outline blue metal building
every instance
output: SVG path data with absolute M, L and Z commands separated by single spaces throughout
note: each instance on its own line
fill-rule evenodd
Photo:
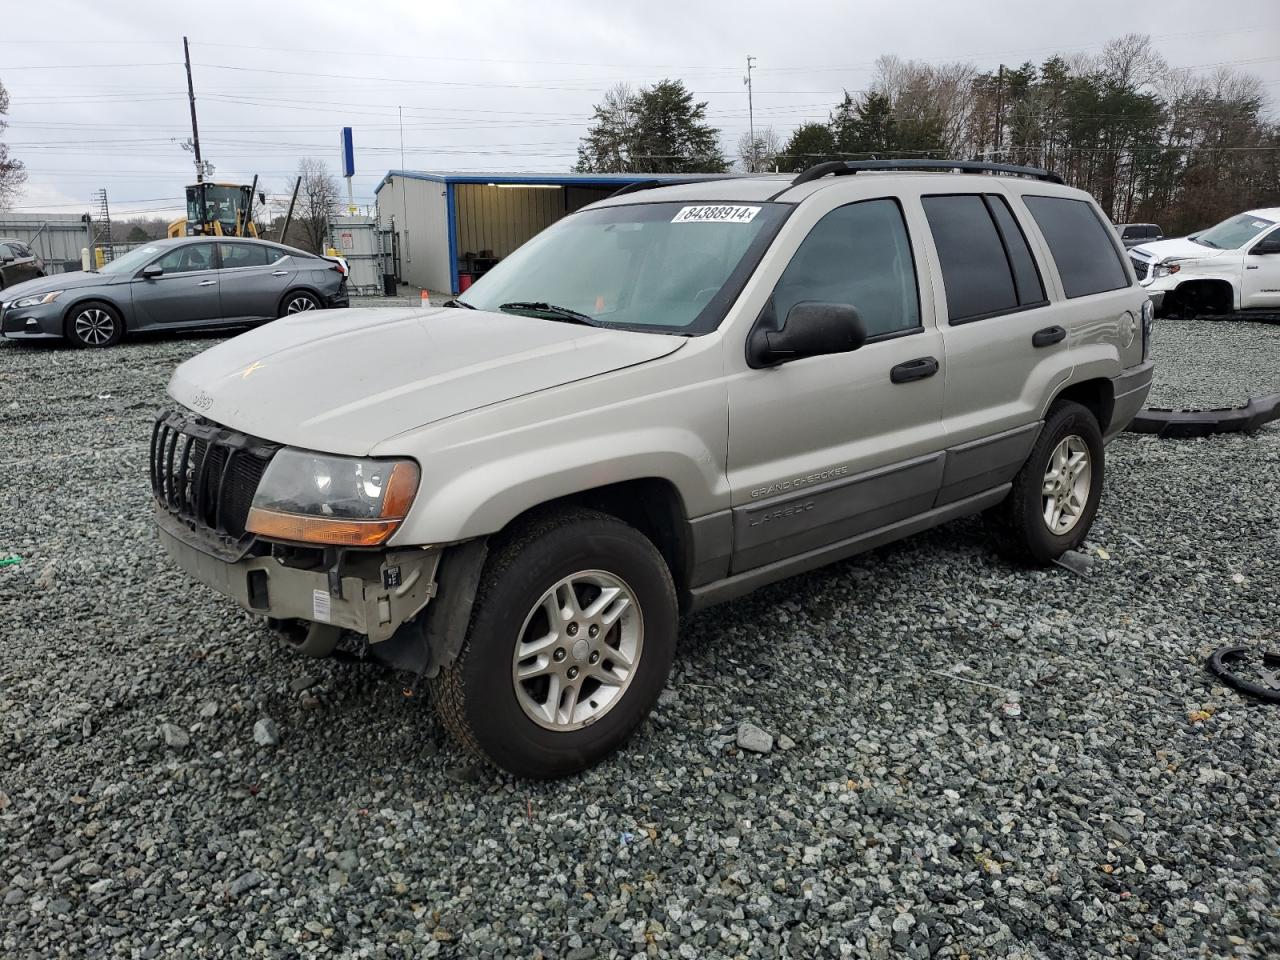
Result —
M 486 173 L 449 173 L 390 170 L 376 189 L 379 227 L 391 235 L 396 274 L 402 282 L 438 293 L 455 293 L 538 232 L 563 217 L 630 184 L 649 181 L 687 181 L 690 175 L 641 173 L 490 174 Z

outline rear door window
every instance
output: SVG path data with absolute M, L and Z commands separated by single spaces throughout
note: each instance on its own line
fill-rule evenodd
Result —
M 264 245 L 241 243 L 221 243 L 220 248 L 223 269 L 265 266 L 275 259 L 270 247 Z
M 1013 274 L 1018 297 L 1019 306 L 1027 307 L 1046 304 L 1047 301 L 1039 271 L 1024 234 L 1004 197 L 996 195 L 983 195 L 1003 240 Z
M 941 263 L 949 320 L 953 324 L 970 322 L 1040 305 L 1046 302 L 1038 269 L 1022 232 L 1003 197 L 995 195 L 959 194 L 926 196 L 922 201 Z
M 1129 286 L 1129 279 L 1110 233 L 1088 202 L 1071 198 L 1025 195 L 1023 199 L 1044 236 L 1057 265 L 1066 297 L 1074 298 L 1123 288 Z

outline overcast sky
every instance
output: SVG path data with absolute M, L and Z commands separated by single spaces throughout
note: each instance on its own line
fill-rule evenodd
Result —
M 645 85 L 666 77 L 683 79 L 706 102 L 728 155 L 748 123 L 743 59 L 755 55 L 755 122 L 785 135 L 800 122 L 824 119 L 843 91 L 865 88 L 876 56 L 969 61 L 982 68 L 1042 59 L 1053 52 L 1098 52 L 1107 40 L 1131 31 L 1150 33 L 1171 65 L 1209 68 L 1229 62 L 1266 80 L 1273 108 L 1280 99 L 1280 2 L 1273 0 L 1163 0 L 1155 5 L 1101 0 L 954 2 L 950 0 L 895 0 L 889 3 L 665 2 L 610 4 L 599 0 L 459 3 L 369 0 L 359 3 L 224 0 L 199 5 L 148 0 L 113 3 L 43 0 L 7 3 L 0 19 L 0 79 L 12 97 L 5 139 L 30 172 L 19 209 L 62 212 L 89 210 L 94 190 L 108 189 L 113 215 L 178 209 L 183 185 L 193 180 L 191 157 L 179 144 L 191 134 L 181 37 L 190 37 L 203 156 L 216 165 L 215 179 L 248 182 L 256 172 L 271 194 L 286 193 L 299 157 L 322 157 L 337 172 L 340 126 L 355 128 L 357 203 L 372 203 L 374 188 L 388 169 L 401 166 L 398 108 L 403 107 L 404 166 L 422 170 L 563 171 L 571 166 L 595 101 L 618 80 Z

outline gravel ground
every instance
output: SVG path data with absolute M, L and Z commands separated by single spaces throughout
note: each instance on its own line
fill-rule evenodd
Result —
M 184 579 L 160 555 L 147 514 L 146 437 L 171 367 L 216 339 L 137 341 L 105 353 L 0 346 L 0 554 L 22 559 L 0 569 L 0 957 L 13 958 L 316 956 L 491 957 L 1171 957 L 1280 955 L 1280 708 L 1255 704 L 1219 686 L 1201 669 L 1204 656 L 1226 640 L 1278 646 L 1280 431 L 1180 443 L 1126 435 L 1109 448 L 1109 489 L 1089 543 L 1089 574 L 1015 569 L 994 558 L 971 520 L 782 584 L 686 621 L 674 678 L 651 721 L 617 758 L 577 778 L 548 784 L 523 783 L 472 764 L 445 741 L 429 709 L 371 666 L 297 660 L 233 605 Z M 1222 366 L 1250 363 L 1260 384 L 1275 368 L 1277 328 L 1160 323 L 1160 398 L 1238 399 L 1212 392 Z
M 1153 351 L 1159 365 L 1159 372 L 1148 400 L 1149 405 L 1173 408 L 1210 408 L 1243 404 L 1249 398 L 1280 391 L 1280 324 L 1233 321 L 1181 320 L 1163 318 L 1155 321 Z

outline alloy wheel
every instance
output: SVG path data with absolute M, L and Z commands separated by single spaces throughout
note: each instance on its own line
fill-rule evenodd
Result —
M 1067 534 L 1076 526 L 1084 512 L 1089 498 L 1092 476 L 1091 462 L 1088 445 L 1078 435 L 1068 435 L 1058 444 L 1051 455 L 1043 480 L 1042 489 L 1043 519 L 1052 535 L 1059 536 Z
M 526 616 L 513 652 L 512 677 L 517 699 L 526 716 L 544 728 L 559 731 L 577 730 L 598 720 L 620 701 L 635 675 L 643 649 L 643 619 L 634 592 L 623 580 L 605 571 L 589 570 L 566 576 L 545 592 Z
M 109 343 L 116 333 L 116 323 L 111 314 L 101 308 L 91 307 L 80 312 L 75 318 L 73 324 L 76 337 L 89 346 L 103 346 Z
M 302 312 L 311 311 L 316 309 L 316 304 L 314 300 L 307 296 L 298 295 L 291 299 L 286 306 L 286 314 L 294 314 Z

